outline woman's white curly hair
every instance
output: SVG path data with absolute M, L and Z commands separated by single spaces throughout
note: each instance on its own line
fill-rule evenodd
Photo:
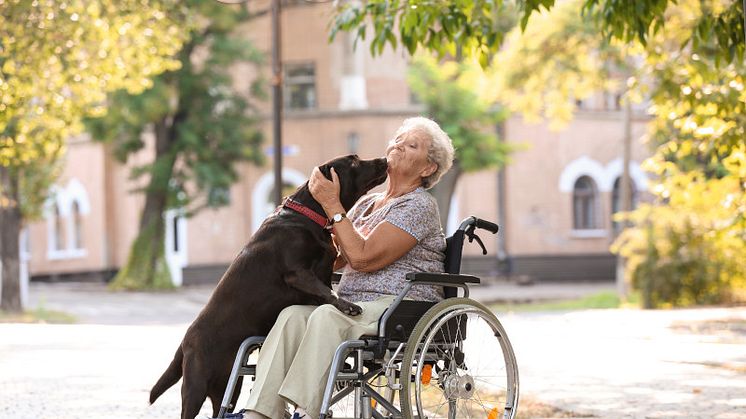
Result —
M 435 121 L 424 117 L 414 117 L 405 119 L 395 134 L 395 139 L 404 132 L 413 131 L 417 131 L 422 133 L 429 137 L 431 141 L 428 153 L 428 160 L 437 165 L 436 171 L 428 177 L 422 178 L 422 186 L 427 189 L 432 187 L 439 182 L 441 176 L 451 168 L 454 156 L 454 149 L 450 138 Z

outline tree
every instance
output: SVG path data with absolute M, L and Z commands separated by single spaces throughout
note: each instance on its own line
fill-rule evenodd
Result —
M 619 97 L 624 110 L 623 123 L 620 127 L 621 141 L 618 147 L 622 150 L 621 211 L 632 210 L 631 181 L 629 171 L 631 148 L 631 105 L 626 82 L 636 71 L 629 54 L 635 48 L 617 42 L 610 42 L 600 34 L 595 19 L 579 14 L 582 3 L 578 0 L 563 2 L 550 10 L 534 16 L 526 27 L 514 30 L 508 36 L 506 45 L 494 58 L 489 70 L 492 74 L 500 92 L 501 101 L 513 111 L 520 112 L 527 121 L 549 120 L 549 129 L 563 129 L 574 116 L 579 103 L 593 95 L 603 92 Z M 624 259 L 617 258 L 617 288 L 620 298 L 626 298 L 627 288 L 623 276 Z
M 607 0 L 586 0 L 583 9 L 593 20 L 601 23 L 600 27 L 606 39 L 615 39 L 629 43 L 636 41 L 646 47 L 651 39 L 665 32 L 666 27 L 675 30 L 679 28 L 691 28 L 679 33 L 680 37 L 676 46 L 679 50 L 707 48 L 711 50 L 714 59 L 717 63 L 724 62 L 743 61 L 746 46 L 744 26 L 744 4 L 742 0 L 716 0 L 695 4 L 687 1 L 682 9 L 677 0 L 647 0 L 630 2 Z M 679 13 L 688 9 L 690 21 L 671 20 L 671 14 Z
M 573 115 L 572 99 L 601 86 L 578 78 L 568 81 L 544 69 L 553 65 L 567 75 L 588 73 L 589 68 L 608 69 L 582 57 L 562 56 L 563 51 L 581 46 L 597 55 L 621 46 L 641 61 L 635 68 L 641 74 L 628 78 L 628 96 L 651 99 L 653 156 L 645 165 L 659 177 L 652 189 L 658 199 L 653 206 L 644 205 L 624 218 L 635 223 L 617 241 L 612 249 L 627 256 L 630 279 L 642 291 L 646 307 L 661 304 L 683 304 L 746 299 L 746 269 L 742 256 L 746 250 L 745 159 L 743 140 L 746 136 L 744 79 L 745 67 L 744 1 L 736 0 L 697 1 L 645 0 L 630 2 L 607 0 L 584 0 L 580 12 L 584 26 L 573 28 L 574 39 L 591 44 L 570 42 L 558 44 L 547 37 L 533 52 L 536 57 L 517 54 L 509 62 L 499 61 L 500 66 L 518 65 L 519 70 L 508 68 L 507 74 L 513 73 L 512 83 L 523 83 L 511 105 L 534 115 L 542 113 L 561 123 Z M 331 25 L 332 38 L 338 30 L 355 31 L 357 38 L 364 38 L 369 21 L 375 29 L 370 52 L 379 54 L 387 43 L 395 47 L 398 40 L 412 52 L 420 46 L 443 55 L 452 54 L 457 45 L 465 45 L 464 54 L 478 56 L 483 68 L 491 62 L 487 55 L 498 51 L 503 37 L 491 23 L 500 12 L 499 3 L 487 0 L 470 2 L 369 1 L 340 3 Z M 521 31 L 530 26 L 540 8 L 554 8 L 554 0 L 517 0 L 517 6 L 522 13 Z M 542 74 L 526 76 L 524 62 L 543 63 L 539 57 L 545 52 L 559 49 L 560 55 L 552 55 L 555 64 L 527 67 Z M 532 38 L 519 42 L 531 52 Z M 583 29 L 596 27 L 598 37 Z M 549 106 L 536 106 L 544 98 Z M 539 81 L 558 81 L 547 86 Z M 571 66 L 556 67 L 560 62 Z
M 380 54 L 388 43 L 394 48 L 400 43 L 413 55 L 420 48 L 438 54 L 439 59 L 446 55 L 456 56 L 458 48 L 466 57 L 477 57 L 482 66 L 486 67 L 492 54 L 497 52 L 507 31 L 504 25 L 505 20 L 512 20 L 516 10 L 500 1 L 488 0 L 476 0 L 467 2 L 399 0 L 340 1 L 331 22 L 330 38 L 333 39 L 339 30 L 355 32 L 356 39 L 365 39 L 369 22 L 373 27 L 373 36 L 370 42 L 370 50 L 373 55 Z M 530 0 L 515 2 L 521 14 L 522 27 L 532 12 L 543 6 L 547 8 L 554 4 L 554 0 Z
M 508 34 L 506 47 L 496 54 L 487 70 L 499 94 L 499 100 L 513 112 L 518 112 L 531 122 L 547 119 L 551 129 L 563 129 L 572 119 L 577 108 L 577 101 L 586 99 L 599 92 L 625 90 L 625 86 L 620 86 L 620 78 L 625 79 L 634 69 L 626 62 L 626 54 L 630 48 L 607 42 L 599 33 L 596 22 L 580 15 L 581 0 L 563 2 L 550 11 L 534 15 L 525 28 L 516 28 Z
M 259 149 L 263 137 L 258 129 L 259 115 L 249 101 L 249 96 L 263 97 L 261 76 L 256 79 L 249 92 L 236 92 L 229 70 L 240 62 L 259 64 L 264 56 L 244 39 L 233 37 L 231 31 L 251 17 L 246 8 L 234 9 L 218 3 L 194 0 L 185 4 L 201 23 L 192 30 L 178 56 L 180 68 L 158 75 L 150 89 L 135 95 L 125 91 L 117 92 L 110 97 L 111 111 L 102 118 L 88 120 L 88 128 L 96 139 L 112 143 L 115 156 L 122 162 L 146 145 L 144 137 L 152 135 L 155 145 L 153 160 L 148 164 L 133 168 L 131 178 L 146 182 L 139 191 L 145 194 L 145 205 L 140 215 L 138 236 L 131 245 L 127 261 L 110 284 L 115 289 L 147 289 L 168 288 L 173 286 L 165 257 L 165 231 L 164 212 L 170 208 L 185 209 L 187 216 L 197 213 L 199 209 L 227 204 L 225 191 L 237 180 L 236 164 L 242 161 L 262 163 L 262 156 Z
M 366 39 L 368 25 L 374 27 L 370 47 L 372 54 L 380 54 L 388 43 L 394 48 L 401 43 L 412 55 L 419 47 L 441 55 L 455 55 L 457 45 L 462 47 L 465 56 L 478 57 L 480 64 L 486 68 L 492 55 L 500 49 L 506 30 L 499 23 L 502 17 L 513 12 L 503 1 L 485 0 L 462 1 L 380 0 L 340 1 L 330 23 L 330 38 L 334 37 L 339 30 L 354 32 L 357 39 Z M 645 46 L 648 39 L 667 26 L 666 12 L 677 4 L 677 0 L 637 0 L 632 2 L 611 0 L 584 0 L 583 11 L 601 23 L 600 29 L 607 39 L 616 39 L 625 42 L 639 41 Z M 695 28 L 681 42 L 680 46 L 712 44 L 722 60 L 743 60 L 745 43 L 742 0 L 716 0 L 712 2 L 703 2 L 706 11 L 696 17 Z M 548 10 L 555 6 L 555 0 L 515 0 L 515 6 L 519 13 L 521 30 L 526 28 L 530 19 L 543 9 Z
M 64 143 L 67 138 L 81 132 L 83 116 L 105 112 L 106 91 L 124 88 L 134 93 L 149 87 L 151 76 L 180 65 L 172 57 L 183 40 L 181 29 L 190 25 L 177 2 L 170 0 L 135 0 L 92 2 L 70 0 L 65 2 L 13 0 L 4 2 L 0 19 L 0 222 L 2 240 L 0 244 L 0 259 L 2 263 L 2 310 L 21 311 L 19 275 L 19 234 L 23 223 L 38 216 L 50 185 L 56 176 L 58 158 L 64 154 Z
M 741 58 L 732 59 L 721 50 L 722 40 L 714 39 L 680 48 L 681 40 L 691 38 L 691 32 L 699 31 L 704 17 L 713 13 L 698 2 L 682 1 L 679 6 L 666 12 L 667 28 L 649 39 L 642 79 L 656 80 L 650 91 L 653 117 L 650 137 L 656 153 L 644 165 L 658 178 L 652 189 L 656 201 L 624 216 L 634 224 L 614 243 L 613 250 L 627 257 L 628 280 L 641 291 L 644 307 L 719 303 L 746 300 L 746 264 L 742 256 L 746 251 L 746 96 L 746 62 Z
M 575 99 L 584 94 L 603 89 L 611 67 L 625 78 L 626 100 L 647 97 L 651 102 L 650 144 L 655 155 L 643 165 L 656 176 L 652 188 L 656 203 L 642 205 L 636 210 L 620 216 L 617 220 L 631 223 L 614 244 L 611 250 L 625 257 L 627 280 L 642 293 L 644 306 L 703 304 L 745 299 L 746 265 L 736 255 L 746 252 L 746 239 L 743 177 L 746 116 L 744 101 L 744 62 L 720 49 L 715 39 L 694 43 L 692 32 L 699 30 L 703 14 L 711 13 L 695 1 L 683 1 L 665 12 L 666 26 L 645 37 L 645 45 L 633 38 L 631 44 L 607 38 L 595 29 L 600 22 L 593 14 L 578 15 L 579 2 L 567 2 L 533 19 L 523 33 L 511 34 L 506 48 L 496 55 L 494 64 L 505 103 L 528 117 L 544 116 L 560 126 L 572 117 Z
M 625 258 L 628 281 L 642 293 L 644 306 L 701 304 L 744 299 L 743 292 L 746 287 L 746 265 L 736 255 L 746 252 L 746 240 L 743 169 L 746 165 L 743 149 L 746 121 L 744 98 L 744 63 L 721 51 L 714 39 L 695 44 L 689 41 L 701 23 L 701 14 L 710 12 L 694 1 L 683 1 L 666 11 L 666 26 L 647 38 L 645 43 L 622 44 L 612 39 L 611 44 L 593 28 L 599 23 L 593 15 L 578 16 L 579 2 L 567 2 L 532 20 L 522 34 L 511 34 L 506 48 L 496 55 L 494 64 L 505 102 L 512 108 L 530 117 L 544 116 L 562 125 L 573 116 L 573 101 L 580 95 L 603 89 L 609 72 L 608 62 L 626 79 L 627 99 L 647 97 L 651 102 L 650 144 L 655 152 L 645 163 L 645 167 L 656 177 L 652 189 L 657 201 L 619 217 L 631 223 L 611 248 Z M 638 61 L 635 67 L 625 64 Z
M 438 202 L 442 225 L 446 226 L 450 207 L 450 201 L 460 176 L 464 173 L 504 165 L 511 150 L 505 143 L 500 141 L 496 132 L 497 125 L 507 117 L 506 111 L 495 105 L 495 92 L 489 89 L 489 81 L 477 63 L 471 62 L 440 61 L 430 56 L 422 54 L 415 58 L 409 71 L 408 83 L 418 99 L 424 104 L 426 114 L 437 121 L 452 140 L 456 153 L 454 162 L 452 167 L 431 191 Z

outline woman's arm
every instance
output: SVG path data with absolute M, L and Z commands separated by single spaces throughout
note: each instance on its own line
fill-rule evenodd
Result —
M 412 249 L 417 244 L 417 240 L 410 234 L 388 222 L 381 222 L 365 239 L 356 231 L 349 219 L 345 218 L 340 222 L 334 224 L 335 239 L 347 261 L 353 269 L 363 272 L 372 272 L 387 266 L 399 259 Z M 309 181 L 309 188 L 313 196 L 323 207 L 328 217 L 338 213 L 345 212 L 339 200 L 339 182 L 336 172 L 332 169 L 332 181 L 327 180 L 319 170 L 315 169 Z
M 394 225 L 387 222 L 383 222 L 376 226 L 367 238 L 363 238 L 354 228 L 350 220 L 346 218 L 334 225 L 334 230 L 340 244 L 340 248 L 345 258 L 353 269 L 363 272 L 373 272 L 385 267 L 399 259 L 417 245 L 417 240 L 412 236 Z

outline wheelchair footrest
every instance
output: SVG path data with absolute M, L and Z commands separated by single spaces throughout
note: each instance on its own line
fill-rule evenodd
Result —
M 340 372 L 336 374 L 336 379 L 339 381 L 344 381 L 359 380 L 363 379 L 363 374 L 357 373 L 356 372 L 350 373 L 344 372 Z

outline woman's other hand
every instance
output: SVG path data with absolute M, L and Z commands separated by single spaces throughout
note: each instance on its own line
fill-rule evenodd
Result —
M 339 198 L 340 188 L 340 184 L 338 176 L 333 168 L 330 169 L 332 180 L 328 180 L 321 172 L 317 166 L 313 171 L 309 180 L 309 190 L 313 197 L 324 209 L 328 215 L 343 211 Z

